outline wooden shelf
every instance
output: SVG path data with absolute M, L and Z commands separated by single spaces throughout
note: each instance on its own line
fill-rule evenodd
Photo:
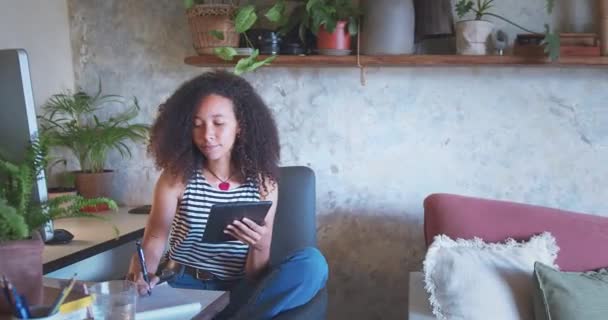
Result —
M 559 66 L 608 66 L 608 57 L 562 57 L 558 62 L 552 63 L 546 58 L 540 57 L 505 56 L 490 55 L 486 56 L 440 55 L 402 55 L 368 56 L 361 55 L 360 60 L 361 65 L 368 66 L 464 66 L 487 65 L 507 66 L 514 65 L 536 65 Z M 306 56 L 280 55 L 269 66 L 281 67 L 357 67 L 357 57 L 353 55 L 347 56 L 334 56 L 312 55 Z M 186 64 L 201 67 L 224 67 L 234 65 L 234 61 L 224 61 L 213 55 L 189 56 L 184 60 Z M 268 56 L 260 56 L 261 60 Z

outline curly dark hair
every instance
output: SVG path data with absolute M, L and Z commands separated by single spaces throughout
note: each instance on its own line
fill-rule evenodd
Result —
M 267 193 L 266 182 L 278 183 L 278 164 L 280 156 L 280 147 L 277 127 L 271 111 L 249 83 L 241 77 L 224 71 L 211 71 L 196 77 L 184 83 L 160 106 L 158 115 L 151 129 L 150 141 L 148 152 L 153 157 L 158 168 L 167 171 L 173 176 L 186 183 L 196 170 L 205 165 L 205 158 L 193 141 L 192 133 L 193 127 L 193 118 L 201 101 L 206 97 L 213 94 L 224 97 L 232 101 L 236 118 L 240 128 L 240 133 L 235 142 L 232 152 L 232 165 L 239 170 L 243 177 L 255 179 Z

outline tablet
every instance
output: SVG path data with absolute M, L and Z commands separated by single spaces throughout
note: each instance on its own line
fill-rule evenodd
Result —
M 235 220 L 240 220 L 245 217 L 261 225 L 264 221 L 266 215 L 272 205 L 272 201 L 260 201 L 258 202 L 244 202 L 220 204 L 213 205 L 211 208 L 206 226 L 203 236 L 202 241 L 209 243 L 216 243 L 237 240 L 230 235 L 223 232 L 228 224 Z

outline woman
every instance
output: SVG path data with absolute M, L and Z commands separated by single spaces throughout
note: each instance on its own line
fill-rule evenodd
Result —
M 273 226 L 279 189 L 278 178 L 278 165 L 280 149 L 276 125 L 269 109 L 247 81 L 228 72 L 214 71 L 199 76 L 183 84 L 161 107 L 157 118 L 151 130 L 149 152 L 162 172 L 155 187 L 152 207 L 142 244 L 151 286 L 144 281 L 136 256 L 131 261 L 129 276 L 137 281 L 140 294 L 144 294 L 160 280 L 155 276 L 168 239 L 169 247 L 164 257 L 180 266 L 178 275 L 168 282 L 172 287 L 231 291 L 231 303 L 220 316 L 224 318 L 233 315 L 250 319 L 270 319 L 281 312 L 305 304 L 324 286 L 327 278 L 327 263 L 318 249 L 308 248 L 296 252 L 280 264 L 270 267 L 269 262 Z M 235 221 L 223 231 L 239 240 L 215 244 L 201 242 L 210 207 L 217 203 L 259 201 L 268 199 L 273 203 L 262 226 L 248 219 Z

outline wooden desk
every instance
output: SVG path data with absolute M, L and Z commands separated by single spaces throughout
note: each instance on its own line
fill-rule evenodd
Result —
M 163 320 L 167 319 L 178 320 L 186 320 L 190 319 L 203 320 L 210 320 L 227 306 L 229 302 L 229 292 L 223 291 L 200 290 L 180 289 L 172 288 L 166 283 L 152 291 L 157 295 L 138 297 L 136 304 L 136 320 Z M 60 289 L 61 280 L 45 278 L 44 282 L 43 305 L 51 305 L 55 300 Z M 81 319 L 77 315 L 86 311 L 80 310 L 73 314 L 62 315 L 63 318 L 74 319 Z M 0 320 L 7 320 L 12 319 L 11 315 L 0 314 Z M 191 304 L 196 301 L 200 304 L 199 308 Z M 89 286 L 95 283 L 88 283 Z
M 117 238 L 111 225 L 106 221 L 85 218 L 63 219 L 54 222 L 55 229 L 65 229 L 74 234 L 74 238 L 70 243 L 61 245 L 46 245 L 43 254 L 43 272 L 46 277 L 44 281 L 45 288 L 44 295 L 44 304 L 49 304 L 55 299 L 57 292 L 59 281 L 54 279 L 55 275 L 60 274 L 59 278 L 68 278 L 78 271 L 77 279 L 87 281 L 104 281 L 109 279 L 99 275 L 100 279 L 94 279 L 86 275 L 87 271 L 103 270 L 113 267 L 119 272 L 127 272 L 128 259 L 135 251 L 134 241 L 142 236 L 148 218 L 148 214 L 129 214 L 130 207 L 122 207 L 117 211 L 109 211 L 98 214 L 108 217 L 113 224 L 119 229 L 120 233 Z M 222 291 L 213 291 L 178 289 L 173 289 L 176 293 L 185 292 L 190 296 L 200 298 L 201 304 L 200 313 L 183 314 L 168 310 L 143 316 L 136 316 L 137 319 L 153 320 L 158 319 L 209 319 L 225 308 L 229 301 L 229 293 Z M 0 320 L 8 319 L 8 316 L 0 315 Z
M 111 222 L 119 229 L 120 233 L 117 239 L 111 224 L 107 222 L 96 219 L 84 218 L 62 219 L 55 221 L 54 225 L 55 229 L 65 229 L 74 234 L 74 238 L 69 244 L 46 245 L 43 254 L 43 273 L 47 275 L 74 264 L 101 254 L 108 256 L 117 256 L 110 251 L 120 247 L 126 247 L 124 251 L 135 252 L 135 247 L 128 248 L 131 243 L 142 236 L 148 218 L 148 214 L 129 214 L 128 210 L 132 207 L 122 207 L 117 211 L 107 211 L 98 214 L 109 218 Z M 106 279 L 81 279 L 91 281 L 108 280 Z

